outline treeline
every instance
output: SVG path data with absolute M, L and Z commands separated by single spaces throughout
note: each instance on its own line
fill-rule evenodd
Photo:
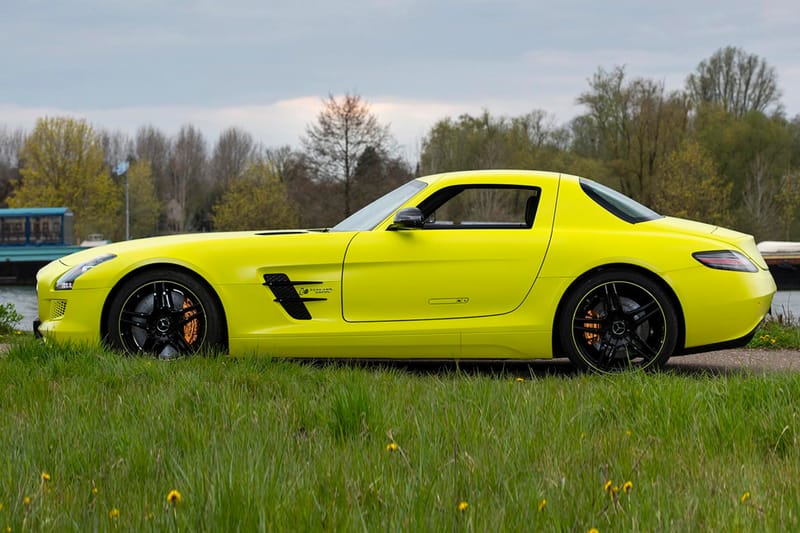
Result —
M 464 169 L 511 168 L 555 170 L 586 176 L 610 185 L 663 213 L 727 225 L 755 234 L 757 239 L 800 239 L 800 227 L 795 222 L 800 203 L 800 116 L 786 118 L 775 71 L 764 59 L 729 46 L 700 62 L 681 90 L 668 91 L 660 81 L 628 77 L 624 68 L 598 69 L 577 101 L 585 112 L 562 126 L 547 111 L 537 110 L 513 118 L 489 113 L 443 118 L 434 124 L 422 141 L 419 161 L 410 163 L 397 155 L 396 143 L 387 126 L 380 123 L 360 95 L 329 96 L 316 120 L 308 125 L 298 147 L 261 147 L 248 132 L 228 128 L 211 147 L 197 128 L 187 124 L 172 138 L 152 126 L 142 126 L 132 138 L 119 132 L 96 131 L 84 121 L 65 117 L 40 118 L 31 134 L 0 127 L 0 203 L 10 206 L 69 206 L 75 211 L 78 237 L 99 232 L 115 240 L 167 233 L 255 228 L 327 227 L 390 189 L 418 175 Z

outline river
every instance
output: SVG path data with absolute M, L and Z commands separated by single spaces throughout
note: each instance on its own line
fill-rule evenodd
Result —
M 11 302 L 24 319 L 16 326 L 20 329 L 28 331 L 32 330 L 32 323 L 38 314 L 35 291 L 33 286 L 0 286 L 0 304 Z M 773 301 L 772 310 L 774 314 L 786 316 L 796 320 L 800 317 L 800 291 L 778 291 Z

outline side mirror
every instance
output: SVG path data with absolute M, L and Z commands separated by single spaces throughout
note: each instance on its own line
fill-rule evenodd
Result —
M 421 210 L 415 207 L 401 209 L 401 210 L 396 213 L 392 223 L 388 229 L 391 230 L 405 229 L 422 228 L 424 225 L 424 216 Z

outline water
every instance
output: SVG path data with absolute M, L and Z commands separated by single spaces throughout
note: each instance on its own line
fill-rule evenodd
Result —
M 22 331 L 32 331 L 33 320 L 38 317 L 38 310 L 35 290 L 33 286 L 4 286 L 0 285 L 0 304 L 12 303 L 15 307 L 16 311 L 23 316 L 22 321 L 15 326 Z
M 0 305 L 9 302 L 13 303 L 16 309 L 24 318 L 17 326 L 20 330 L 32 331 L 32 323 L 38 314 L 35 290 L 33 286 L 0 286 Z M 773 299 L 772 312 L 778 315 L 789 316 L 795 319 L 800 318 L 800 291 L 778 291 Z

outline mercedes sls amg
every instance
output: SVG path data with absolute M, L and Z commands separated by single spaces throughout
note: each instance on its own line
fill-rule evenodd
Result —
M 443 359 L 531 359 L 567 356 L 579 368 L 601 372 L 623 367 L 657 368 L 671 356 L 746 344 L 769 310 L 776 286 L 751 236 L 721 227 L 664 216 L 595 181 L 563 174 L 527 171 L 473 171 L 421 177 L 396 189 L 329 229 L 196 234 L 151 238 L 110 244 L 69 255 L 42 268 L 37 277 L 39 315 L 34 330 L 46 340 L 103 343 L 122 352 L 168 358 L 208 351 L 237 355 L 258 354 L 296 358 Z

